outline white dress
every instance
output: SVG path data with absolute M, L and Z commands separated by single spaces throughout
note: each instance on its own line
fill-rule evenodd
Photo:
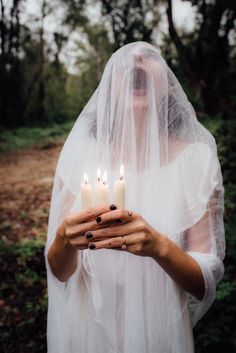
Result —
M 86 250 L 78 252 L 78 266 L 76 271 L 66 283 L 62 283 L 53 276 L 47 261 L 49 300 L 48 329 L 48 353 L 193 353 L 194 349 L 192 327 L 202 316 L 213 302 L 217 283 L 222 277 L 224 269 L 222 261 L 223 244 L 216 244 L 214 231 L 224 232 L 222 209 L 218 209 L 218 225 L 216 230 L 213 223 L 214 219 L 208 202 L 217 185 L 214 177 L 219 163 L 212 159 L 210 147 L 202 143 L 195 143 L 187 146 L 173 162 L 162 168 L 158 193 L 150 202 L 143 205 L 138 204 L 138 193 L 134 197 L 135 205 L 128 195 L 127 208 L 139 212 L 148 223 L 160 232 L 169 237 L 192 256 L 198 263 L 202 270 L 206 287 L 204 299 L 200 303 L 177 286 L 169 276 L 152 258 L 136 256 L 128 253 L 111 250 Z M 185 231 L 201 220 L 207 209 L 208 211 L 204 240 L 209 246 L 208 252 L 202 252 L 197 248 L 188 248 L 188 242 Z M 140 188 L 144 188 L 140 174 Z M 132 185 L 127 174 L 127 185 Z M 191 188 L 191 200 L 187 199 Z M 75 202 L 72 211 L 78 209 Z M 221 228 L 218 226 L 221 217 Z

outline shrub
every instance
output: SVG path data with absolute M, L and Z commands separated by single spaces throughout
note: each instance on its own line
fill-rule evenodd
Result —
M 0 241 L 0 261 L 1 275 L 0 292 L 1 304 L 0 308 L 1 316 L 0 339 L 1 352 L 6 353 L 16 352 L 19 353 L 41 353 L 46 352 L 46 324 L 47 302 L 46 274 L 44 256 L 44 251 L 45 235 L 36 239 L 26 240 L 12 244 L 4 241 Z

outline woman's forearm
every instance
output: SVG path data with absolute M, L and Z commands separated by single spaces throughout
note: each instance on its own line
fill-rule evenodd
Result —
M 64 239 L 58 232 L 54 241 L 49 249 L 48 254 L 48 261 L 50 266 L 53 273 L 59 281 L 63 282 L 67 281 L 70 276 L 76 271 L 77 265 L 77 258 L 78 250 L 74 248 L 68 243 Z
M 205 289 L 204 280 L 201 269 L 197 262 L 189 255 L 185 252 L 176 244 L 168 238 L 162 235 L 157 242 L 157 245 L 154 254 L 153 258 L 169 275 L 181 288 L 187 292 L 195 296 L 198 300 L 202 300 L 204 295 Z

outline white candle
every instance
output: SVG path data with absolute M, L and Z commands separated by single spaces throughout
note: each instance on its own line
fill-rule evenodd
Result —
M 109 204 L 109 188 L 107 184 L 107 173 L 105 172 L 103 173 L 103 177 L 101 181 L 101 173 L 100 169 L 98 169 L 97 176 L 97 181 L 95 187 L 95 204 L 96 206 L 100 205 Z
M 104 171 L 102 181 L 102 189 L 101 204 L 105 204 L 109 205 L 110 204 L 109 191 L 109 187 L 107 183 L 107 173 L 108 172 Z
M 97 174 L 97 181 L 95 185 L 95 206 L 96 206 L 100 205 L 101 195 L 101 189 L 102 185 L 101 176 L 101 171 L 102 170 L 98 169 Z
M 114 189 L 115 197 L 115 205 L 119 208 L 124 208 L 125 206 L 125 189 L 124 172 L 124 168 L 123 163 L 120 168 L 120 180 L 115 181 Z
M 85 182 L 81 183 L 81 189 L 80 187 L 81 193 L 81 199 L 82 209 L 85 209 L 93 206 L 93 197 L 92 188 L 90 184 L 88 184 L 88 179 L 87 174 L 84 174 L 84 181 Z

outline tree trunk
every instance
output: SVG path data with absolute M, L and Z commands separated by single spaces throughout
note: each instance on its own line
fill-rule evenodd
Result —
M 43 0 L 42 4 L 41 13 L 41 18 L 40 39 L 40 53 L 39 74 L 39 83 L 38 96 L 39 100 L 38 104 L 37 119 L 40 123 L 41 122 L 45 121 L 45 106 L 44 108 L 45 100 L 45 94 L 44 73 L 44 45 L 45 47 L 44 38 L 44 20 L 46 16 L 46 0 Z
M 1 8 L 1 15 L 0 24 L 1 42 L 1 60 L 4 64 L 5 59 L 5 55 L 6 41 L 6 31 L 5 14 L 5 8 L 3 2 L 3 0 L 0 0 Z
M 168 0 L 167 2 L 168 4 L 166 13 L 167 13 L 168 22 L 169 28 L 169 33 L 171 38 L 175 45 L 177 51 L 179 55 L 181 65 L 182 65 L 183 69 L 187 75 L 193 82 L 193 83 L 197 84 L 197 78 L 192 67 L 190 59 L 188 56 L 186 49 L 183 44 L 175 28 L 173 20 L 172 9 L 172 0 Z

